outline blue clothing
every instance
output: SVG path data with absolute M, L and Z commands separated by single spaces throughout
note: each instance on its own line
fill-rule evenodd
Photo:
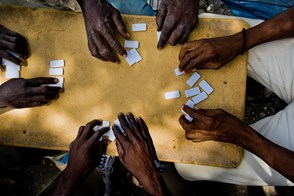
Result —
M 226 5 L 235 16 L 257 19 L 261 19 L 266 20 L 273 17 L 286 10 L 290 8 L 294 5 L 294 0 L 222 0 Z M 151 16 L 155 16 L 157 13 L 157 11 L 153 10 L 151 6 L 144 0 L 107 0 L 110 4 L 120 11 L 123 14 L 146 15 Z
M 260 19 L 267 20 L 292 7 L 294 3 L 294 0 L 223 0 L 223 1 L 230 10 L 235 16 L 237 16 L 256 19 Z
M 112 6 L 119 10 L 121 14 L 126 14 L 139 15 L 156 16 L 157 12 L 156 10 L 155 12 L 149 4 L 147 4 L 146 0 L 107 0 Z

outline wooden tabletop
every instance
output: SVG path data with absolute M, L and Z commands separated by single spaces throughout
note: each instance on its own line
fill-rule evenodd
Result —
M 50 60 L 59 59 L 65 59 L 64 75 L 65 81 L 65 92 L 61 94 L 59 99 L 49 105 L 37 108 L 19 109 L 3 112 L 0 119 L 0 144 L 59 150 L 68 150 L 69 143 L 75 138 L 79 127 L 91 120 L 98 118 L 113 122 L 117 117 L 118 112 L 131 112 L 145 120 L 148 126 L 156 148 L 159 159 L 167 161 L 189 163 L 227 167 L 235 167 L 241 162 L 243 150 L 239 147 L 231 144 L 209 141 L 211 142 L 194 143 L 185 139 L 184 131 L 178 122 L 181 112 L 181 106 L 188 100 L 183 91 L 190 88 L 186 83 L 191 74 L 183 75 L 179 77 L 175 76 L 174 69 L 179 65 L 178 54 L 181 46 L 167 46 L 160 51 L 156 49 L 157 39 L 155 18 L 142 16 L 123 16 L 132 40 L 136 40 L 140 42 L 139 52 L 144 60 L 130 67 L 122 57 L 120 65 L 98 60 L 91 56 L 87 47 L 87 39 L 82 14 L 64 11 L 5 7 L 0 7 L 0 24 L 27 37 L 29 41 L 32 55 L 28 60 L 28 66 L 21 69 L 21 77 L 28 78 L 42 76 L 48 76 Z M 207 80 L 215 90 L 205 101 L 196 106 L 200 108 L 221 108 L 233 114 L 242 119 L 244 111 L 246 82 L 246 73 L 247 53 L 218 70 L 203 70 L 199 71 L 203 79 Z M 190 35 L 190 40 L 228 35 L 238 32 L 248 26 L 244 21 L 227 19 L 200 19 L 198 26 Z M 164 100 L 164 93 L 172 90 L 180 90 L 182 96 L 178 99 Z M 147 32 L 131 32 L 132 23 L 147 23 Z M 113 141 L 108 148 L 108 154 L 116 154 L 115 145 Z M 1 72 L 1 82 L 6 81 L 4 72 Z M 124 39 L 119 38 L 122 44 Z

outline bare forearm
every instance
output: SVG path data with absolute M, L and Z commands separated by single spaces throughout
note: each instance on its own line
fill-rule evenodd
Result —
M 70 170 L 65 169 L 59 178 L 58 183 L 53 195 L 56 196 L 64 196 L 71 195 L 75 189 L 80 183 L 82 180 L 82 178 L 81 177 L 76 175 L 69 171 Z
M 151 195 L 158 196 L 164 196 L 171 195 L 164 181 L 159 173 L 160 172 L 156 172 L 150 175 L 151 176 L 146 176 L 145 179 L 141 179 L 141 183 L 145 190 L 145 191 Z
M 254 27 L 247 30 L 246 33 L 246 41 L 245 50 L 248 50 L 260 44 L 275 40 L 287 38 L 292 37 L 294 37 L 294 7 L 290 9 Z
M 241 145 L 239 145 L 256 155 L 266 162 L 267 164 L 279 172 L 283 175 L 288 179 L 294 182 L 294 152 L 280 146 L 272 142 L 249 127 L 248 126 L 246 131 L 247 133 Z

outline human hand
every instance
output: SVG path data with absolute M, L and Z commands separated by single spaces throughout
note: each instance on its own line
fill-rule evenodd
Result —
M 108 141 L 106 140 L 98 141 L 103 135 L 105 133 L 109 130 L 109 127 L 105 127 L 100 129 L 100 130 L 95 132 L 93 129 L 96 125 L 101 125 L 102 121 L 98 120 L 94 120 L 87 123 L 86 126 L 80 126 L 77 136 L 73 142 L 71 143 L 71 147 L 69 153 L 69 158 L 67 166 L 61 176 L 58 184 L 53 195 L 71 195 L 75 188 L 93 171 L 99 162 L 103 153 L 106 151 Z
M 193 118 L 193 122 L 186 121 L 184 114 L 180 117 L 179 121 L 181 125 L 185 131 L 186 138 L 195 142 L 199 142 L 212 140 L 231 143 L 235 144 L 240 145 L 243 140 L 242 139 L 246 131 L 245 132 L 246 125 L 240 120 L 236 117 L 220 109 L 205 110 L 203 109 L 193 109 L 187 106 L 184 106 L 183 109 L 187 114 Z
M 120 113 L 118 116 L 121 125 L 125 132 L 124 136 L 116 125 L 113 126 L 113 130 L 117 140 L 116 141 L 117 149 L 121 163 L 128 169 L 133 176 L 135 176 L 147 192 L 152 195 L 162 195 L 167 193 L 168 191 L 155 165 L 154 160 L 158 160 L 156 154 L 152 139 L 149 133 L 148 128 L 142 118 L 136 118 L 130 113 L 127 114 L 127 117 L 131 125 L 131 127 L 126 120 L 124 115 Z
M 156 48 L 161 49 L 167 42 L 173 46 L 179 43 L 182 44 L 186 41 L 190 33 L 195 27 L 198 22 L 198 6 L 199 0 L 184 0 L 186 1 L 178 0 L 162 0 L 159 9 L 156 19 L 157 26 L 157 30 L 162 32 Z
M 85 22 L 88 39 L 88 47 L 92 55 L 97 58 L 104 61 L 109 61 L 119 63 L 119 60 L 115 53 L 116 52 L 125 57 L 127 55 L 126 51 L 115 37 L 117 30 L 120 35 L 126 39 L 129 39 L 129 34 L 127 33 L 125 25 L 118 10 L 111 6 L 107 1 L 103 0 L 78 0 L 78 2 L 82 8 Z
M 195 69 L 217 69 L 228 63 L 241 53 L 242 47 L 242 34 L 238 33 L 230 36 L 198 40 L 192 41 L 184 44 L 179 54 L 179 58 L 180 62 L 179 69 L 187 73 Z
M 95 168 L 99 162 L 103 153 L 105 152 L 107 146 L 108 140 L 104 140 L 100 141 L 99 140 L 103 135 L 105 133 L 109 130 L 109 127 L 102 128 L 95 132 L 93 129 L 96 125 L 102 125 L 102 121 L 98 120 L 94 120 L 87 123 L 86 126 L 80 126 L 77 136 L 73 142 L 71 143 L 71 147 L 69 153 L 69 159 L 67 169 L 69 171 L 75 175 L 79 175 L 80 178 L 83 178 L 90 174 Z
M 28 43 L 26 39 L 21 35 L 8 29 L 2 25 L 0 25 L 0 58 L 4 58 L 18 65 L 23 65 L 23 64 L 22 60 L 14 56 L 6 50 L 9 50 L 18 54 L 20 54 L 21 57 L 25 59 L 28 58 L 29 54 Z
M 62 89 L 58 87 L 42 86 L 48 84 L 53 84 L 58 83 L 58 79 L 49 77 L 40 77 L 38 78 L 26 79 L 20 78 L 16 79 L 12 79 L 4 83 L 0 87 L 0 108 L 10 107 L 17 108 L 22 108 L 40 106 L 46 104 L 50 101 L 59 97 L 59 93 L 62 92 Z

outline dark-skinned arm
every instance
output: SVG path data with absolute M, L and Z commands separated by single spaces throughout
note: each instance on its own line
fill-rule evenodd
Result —
M 93 131 L 93 128 L 97 125 L 101 125 L 102 121 L 97 120 L 93 120 L 85 125 L 80 127 L 76 138 L 72 143 L 71 148 L 69 152 L 69 160 L 67 166 L 59 178 L 58 183 L 53 195 L 56 196 L 63 196 L 72 195 L 76 189 L 90 173 L 94 170 L 98 163 L 102 155 L 106 150 L 107 140 L 99 141 L 99 138 L 101 138 L 105 132 L 109 130 L 109 127 L 103 128 L 96 132 Z
M 210 110 L 196 109 L 192 109 L 184 105 L 184 111 L 194 118 L 192 122 L 187 121 L 184 116 L 180 117 L 179 121 L 185 131 L 186 138 L 195 142 L 199 142 L 212 140 L 236 144 L 244 148 L 259 157 L 271 167 L 279 172 L 291 181 L 294 182 L 294 152 L 280 146 L 267 139 L 253 129 L 246 125 L 236 117 L 220 109 Z
M 118 127 L 114 125 L 113 128 L 114 133 L 117 139 L 116 143 L 120 161 L 140 183 L 143 187 L 145 191 L 151 195 L 157 196 L 170 195 L 170 193 L 163 179 L 160 174 L 155 165 L 154 160 L 158 160 L 151 136 L 150 135 L 147 126 L 142 118 L 135 118 L 132 113 L 128 113 L 126 117 L 124 114 L 120 113 L 118 116 L 119 121 L 126 134 L 121 133 Z M 130 126 L 126 120 L 127 116 Z
M 116 54 L 117 52 L 120 56 L 126 57 L 127 53 L 115 36 L 116 36 L 117 32 L 126 39 L 129 39 L 130 37 L 126 30 L 126 27 L 121 17 L 120 12 L 105 0 L 77 0 L 77 1 L 81 7 L 83 13 L 86 29 L 88 40 L 88 47 L 92 55 L 97 58 L 104 61 L 110 61 L 115 63 L 119 63 L 119 59 Z
M 11 79 L 1 85 L 0 86 L 0 108 L 23 108 L 40 106 L 48 103 L 53 100 L 58 98 L 60 93 L 64 90 L 59 87 L 52 87 L 47 85 L 54 84 L 58 83 L 58 79 L 50 77 L 40 77 L 38 78 L 27 79 L 19 78 L 15 79 Z
M 238 33 L 233 35 L 215 38 L 197 40 L 189 42 L 183 45 L 179 55 L 180 64 L 179 65 L 179 69 L 184 71 L 189 72 L 195 69 L 217 69 L 221 67 L 231 61 L 237 56 L 242 53 L 260 44 L 276 40 L 293 37 L 294 35 L 294 7 L 260 24 L 245 31 L 245 38 L 244 40 L 242 31 Z M 245 43 L 243 51 L 242 50 L 243 46 L 243 42 Z
M 162 32 L 160 38 L 158 42 L 157 47 L 159 49 L 163 48 L 166 42 L 173 46 L 179 43 L 182 44 L 186 41 L 191 31 L 195 28 L 198 23 L 198 12 L 199 0 L 184 0 L 186 1 L 178 0 L 162 0 L 158 12 L 156 19 L 157 26 L 157 30 Z

